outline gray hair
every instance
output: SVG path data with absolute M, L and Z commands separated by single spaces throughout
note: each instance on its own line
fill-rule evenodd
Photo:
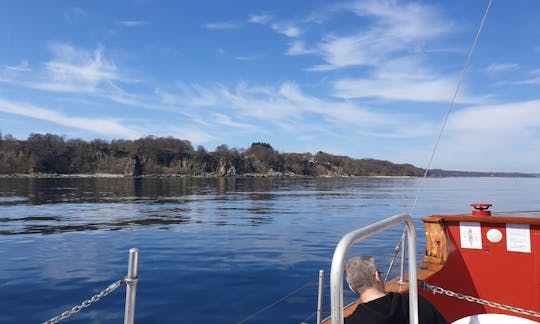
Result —
M 354 291 L 359 294 L 367 288 L 374 287 L 378 284 L 375 280 L 374 274 L 377 269 L 373 256 L 357 256 L 349 259 L 346 266 L 346 278 L 349 284 L 350 288 Z

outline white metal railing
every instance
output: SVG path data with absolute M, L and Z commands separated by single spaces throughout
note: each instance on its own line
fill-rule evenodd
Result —
M 399 214 L 351 232 L 344 236 L 339 242 L 335 250 L 332 261 L 330 278 L 331 298 L 331 318 L 333 324 L 344 324 L 343 311 L 343 280 L 345 265 L 349 251 L 352 245 L 357 242 L 372 236 L 394 226 L 402 223 L 406 224 L 407 239 L 409 243 L 408 248 L 409 291 L 409 308 L 410 324 L 418 324 L 417 274 L 416 255 L 416 232 L 413 220 L 411 216 L 407 214 Z
M 317 318 L 317 322 L 315 323 L 319 324 L 322 323 L 323 315 L 323 306 L 324 286 L 324 270 L 320 269 L 322 270 L 319 270 L 319 284 L 318 297 Z
M 129 250 L 129 255 L 128 272 L 126 280 L 126 296 L 125 307 L 124 324 L 133 324 L 134 322 L 135 305 L 136 297 L 136 290 L 138 279 L 138 258 L 139 254 L 138 249 L 133 248 Z

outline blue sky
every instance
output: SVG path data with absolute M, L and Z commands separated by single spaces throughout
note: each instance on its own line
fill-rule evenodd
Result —
M 12 1 L 0 1 L 0 131 L 25 140 L 30 133 L 54 133 L 70 139 L 133 139 L 149 135 L 186 139 L 211 151 L 221 144 L 239 148 L 249 147 L 252 142 L 268 142 L 279 152 L 325 152 L 357 158 L 376 158 L 425 167 L 459 79 L 459 75 L 488 1 L 241 1 Z M 495 1 L 492 7 L 433 165 L 437 169 L 540 172 L 540 19 L 540 1 Z

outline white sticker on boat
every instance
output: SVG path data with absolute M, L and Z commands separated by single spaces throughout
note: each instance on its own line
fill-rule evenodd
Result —
M 460 222 L 460 232 L 461 248 L 474 249 L 482 249 L 482 240 L 480 222 Z
M 528 224 L 506 224 L 506 229 L 507 249 L 508 251 L 528 253 L 531 253 L 530 234 L 530 229 Z

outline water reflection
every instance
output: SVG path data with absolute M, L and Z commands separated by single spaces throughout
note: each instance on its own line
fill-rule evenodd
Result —
M 274 222 L 281 216 L 302 213 L 302 206 L 297 205 L 300 200 L 308 208 L 320 206 L 320 210 L 329 209 L 339 213 L 353 205 L 363 207 L 385 205 L 384 201 L 390 198 L 388 187 L 410 183 L 411 179 L 399 179 L 376 181 L 369 179 L 312 179 L 250 178 L 106 178 L 28 178 L 24 179 L 5 179 L 0 184 L 0 207 L 2 211 L 0 219 L 0 235 L 35 234 L 52 234 L 70 232 L 107 230 L 121 230 L 153 226 L 166 229 L 185 224 L 207 223 L 219 226 L 234 225 L 260 226 Z M 406 191 L 395 194 L 399 199 L 408 197 Z
M 408 199 L 412 191 L 396 189 L 411 183 L 412 179 L 381 179 L 377 181 L 370 179 L 250 178 L 15 178 L 0 182 L 0 235 L 43 234 L 104 230 L 113 231 L 155 226 L 161 229 L 170 229 L 180 225 L 204 223 L 220 226 L 259 226 L 275 222 L 285 215 L 305 214 L 299 201 L 307 208 L 315 208 L 322 211 L 326 209 L 341 213 L 352 206 L 363 207 L 384 206 L 387 199 Z M 397 190 L 395 197 L 391 197 L 392 191 L 389 187 Z

